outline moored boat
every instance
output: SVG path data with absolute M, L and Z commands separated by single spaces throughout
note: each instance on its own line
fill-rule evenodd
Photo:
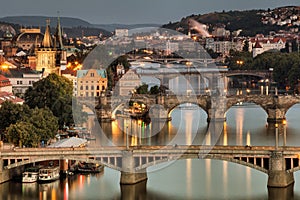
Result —
M 44 167 L 39 170 L 39 182 L 49 182 L 54 181 L 59 179 L 60 175 L 60 168 L 57 166 L 47 166 L 49 167 Z
M 91 163 L 79 162 L 78 165 L 77 171 L 80 173 L 99 173 L 103 171 L 104 167 L 103 165 L 95 164 L 96 163 Z
M 36 166 L 38 167 L 31 167 L 26 169 L 22 174 L 22 182 L 25 183 L 30 183 L 37 182 L 39 177 L 39 171 L 40 167 Z

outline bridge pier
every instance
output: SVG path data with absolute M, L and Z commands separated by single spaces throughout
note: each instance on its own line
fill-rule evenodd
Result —
M 268 115 L 267 122 L 270 123 L 282 123 L 285 118 L 286 110 L 285 108 L 277 108 L 273 109 L 268 109 L 267 111 Z
M 211 97 L 211 107 L 208 111 L 208 116 L 207 121 L 210 122 L 222 122 L 226 121 L 225 115 L 226 109 L 226 103 L 227 101 L 225 96 L 218 96 L 214 97 Z
M 274 150 L 271 154 L 269 163 L 268 182 L 268 187 L 280 187 L 278 188 L 286 187 L 294 183 L 294 177 L 292 172 L 287 172 L 286 169 L 285 160 L 283 154 L 283 152 L 275 151 Z
M 143 181 L 136 184 L 130 185 L 121 184 L 120 186 L 121 188 L 121 199 L 125 200 L 140 199 L 146 199 L 147 187 L 146 189 L 147 181 Z
M 122 169 L 121 173 L 120 184 L 135 184 L 147 180 L 147 174 L 146 169 L 138 170 L 135 169 L 135 160 L 133 156 L 133 152 L 131 151 L 129 151 L 125 150 L 127 151 L 123 151 L 122 160 Z

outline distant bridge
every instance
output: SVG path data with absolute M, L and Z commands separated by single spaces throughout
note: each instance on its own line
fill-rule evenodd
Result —
M 169 120 L 171 111 L 178 106 L 182 104 L 189 103 L 196 105 L 203 109 L 207 113 L 208 121 L 225 121 L 225 115 L 228 109 L 240 102 L 246 102 L 253 103 L 260 106 L 268 115 L 267 121 L 271 123 L 281 123 L 286 118 L 285 116 L 289 108 L 298 103 L 300 103 L 300 97 L 291 95 L 287 96 L 267 95 L 234 95 L 228 96 L 206 95 L 166 95 L 136 95 L 125 97 L 120 96 L 102 97 L 100 99 L 100 104 L 104 106 L 105 108 L 97 110 L 98 118 L 104 120 L 109 120 L 113 118 L 114 113 L 117 109 L 121 109 L 122 105 L 128 104 L 129 100 L 142 102 L 147 105 L 153 118 L 164 120 Z
M 12 150 L 1 151 L 0 158 L 0 171 L 2 183 L 4 180 L 4 174 L 17 167 L 27 164 L 50 160 L 73 160 L 101 164 L 121 172 L 121 183 L 126 184 L 133 184 L 143 180 L 147 179 L 146 168 L 162 163 L 180 159 L 214 159 L 227 161 L 247 166 L 265 173 L 269 175 L 268 186 L 281 187 L 285 187 L 294 182 L 293 172 L 300 170 L 300 147 L 285 147 L 259 146 L 203 146 L 197 145 L 187 146 L 179 145 L 177 146 L 132 146 L 127 149 L 123 146 L 117 147 L 80 148 L 16 148 Z

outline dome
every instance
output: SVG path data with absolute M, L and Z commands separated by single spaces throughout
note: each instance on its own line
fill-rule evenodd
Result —
M 28 33 L 25 32 L 21 33 L 17 36 L 16 41 L 17 42 L 30 42 L 35 43 L 37 41 L 39 43 L 41 43 L 43 39 L 43 34 L 41 33 Z

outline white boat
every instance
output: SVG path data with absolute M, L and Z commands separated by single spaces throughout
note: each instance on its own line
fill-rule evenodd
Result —
M 49 182 L 54 181 L 59 179 L 60 175 L 60 168 L 57 166 L 47 166 L 49 167 L 44 167 L 39 170 L 39 181 L 42 182 Z
M 29 167 L 31 168 L 27 168 L 25 171 L 25 172 L 22 173 L 22 182 L 25 183 L 32 183 L 38 181 L 39 175 L 39 171 L 40 167 Z

